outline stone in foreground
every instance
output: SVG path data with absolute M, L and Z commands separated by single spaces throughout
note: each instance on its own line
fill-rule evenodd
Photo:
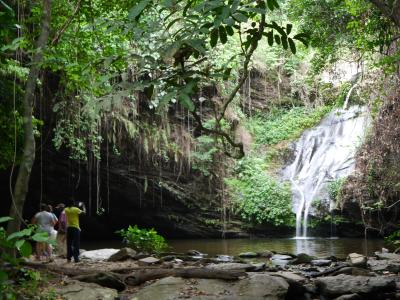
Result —
M 329 297 L 337 297 L 342 295 L 351 294 L 355 293 L 361 295 L 377 295 L 388 292 L 395 292 L 396 288 L 396 284 L 394 280 L 389 278 L 380 276 L 381 277 L 354 276 L 346 275 L 340 274 L 342 275 L 333 276 L 322 278 L 317 279 L 315 283 L 317 287 L 317 290 L 321 295 Z
M 130 248 L 126 247 L 119 250 L 119 251 L 109 257 L 108 261 L 112 262 L 121 261 L 129 259 L 133 259 L 137 254 L 137 252 Z
M 159 263 L 160 261 L 161 260 L 154 257 L 144 257 L 146 258 L 139 259 L 138 262 L 139 265 L 145 266 Z
M 356 253 L 350 253 L 347 258 L 347 259 L 350 263 L 350 265 L 354 267 L 365 268 L 367 267 L 367 263 L 368 259 L 363 255 Z
M 266 274 L 250 274 L 247 278 L 237 281 L 232 281 L 196 279 L 186 279 L 171 277 L 165 278 L 145 287 L 131 297 L 141 299 L 163 300 L 182 299 L 209 300 L 213 299 L 217 300 L 227 300 L 236 299 L 241 300 L 254 299 L 283 300 L 287 293 L 289 285 L 284 279 L 277 277 L 273 277 Z
M 113 255 L 119 251 L 119 249 L 97 249 L 99 250 L 86 251 L 79 255 L 81 259 L 86 259 L 94 261 L 103 261 L 107 260 Z
M 99 286 L 99 285 L 92 283 L 87 283 L 76 281 L 70 281 L 66 286 L 58 287 L 54 290 L 56 294 L 62 297 L 62 299 L 69 300 L 96 300 L 100 299 L 105 300 L 113 300 L 118 297 L 118 293 L 116 290 Z

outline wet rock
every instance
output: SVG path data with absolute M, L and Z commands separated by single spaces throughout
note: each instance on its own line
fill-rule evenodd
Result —
M 205 267 L 209 269 L 220 270 L 233 270 L 250 271 L 254 271 L 256 267 L 255 266 L 251 264 L 235 263 L 225 263 L 221 264 L 210 264 Z
M 169 277 L 160 280 L 143 288 L 133 295 L 132 298 L 143 299 L 161 300 L 178 299 L 184 298 L 197 300 L 206 299 L 224 300 L 239 299 L 237 300 L 257 299 L 284 300 L 290 285 L 283 279 L 278 277 L 274 277 L 264 274 L 255 273 L 250 275 L 246 278 L 238 281 L 226 281 L 211 279 L 196 279 L 186 280 L 181 278 Z
M 54 288 L 55 293 L 63 299 L 68 300 L 83 300 L 81 299 L 90 300 L 100 299 L 105 300 L 113 300 L 117 298 L 118 294 L 117 290 L 104 287 L 98 285 L 93 283 L 88 283 L 76 281 L 70 281 L 65 285 Z
M 293 259 L 293 257 L 288 255 L 279 254 L 275 254 L 270 258 L 273 260 L 289 260 Z
M 315 266 L 329 266 L 332 262 L 332 260 L 324 259 L 316 259 L 311 261 L 311 264 Z
M 339 297 L 338 297 L 334 300 L 360 300 L 363 298 L 360 295 L 356 294 L 349 294 L 347 295 L 343 295 Z
M 206 255 L 200 252 L 201 251 L 193 250 L 188 250 L 186 254 L 190 256 L 202 257 Z
M 347 259 L 350 263 L 350 265 L 354 267 L 365 268 L 367 267 L 367 263 L 368 259 L 363 255 L 356 253 L 350 253 L 347 258 Z
M 396 288 L 395 280 L 381 276 L 379 277 L 355 276 L 345 275 L 341 274 L 341 275 L 315 279 L 317 290 L 321 295 L 329 297 L 338 297 L 342 295 L 351 294 L 356 293 L 361 295 L 380 294 L 388 292 L 394 292 Z
M 109 288 L 114 289 L 118 291 L 123 291 L 126 287 L 124 283 L 115 275 L 111 273 L 103 272 L 97 272 L 99 273 L 88 274 L 76 276 L 73 278 L 76 280 L 83 281 L 81 282 L 94 283 L 100 285 L 100 286 Z
M 297 255 L 297 256 L 294 260 L 289 263 L 292 264 L 300 264 L 311 263 L 311 261 L 315 258 L 304 253 L 301 253 Z
M 268 250 L 264 250 L 266 251 L 258 252 L 258 256 L 264 258 L 271 258 L 274 254 L 274 253 Z
M 384 272 L 386 271 L 394 273 L 399 273 L 400 271 L 400 261 L 386 260 L 380 260 L 370 259 L 368 262 L 368 264 L 371 270 L 375 272 Z
M 304 283 L 306 282 L 306 278 L 300 275 L 296 274 L 292 272 L 282 271 L 278 271 L 275 273 L 270 273 L 271 276 L 278 276 L 283 278 L 287 280 L 290 280 L 295 281 L 300 283 Z
M 270 273 L 271 276 L 277 276 L 282 278 L 286 280 L 286 281 L 289 285 L 288 293 L 286 299 L 295 299 L 302 295 L 304 295 L 307 291 L 304 285 L 303 285 L 307 279 L 299 275 L 289 272 L 281 271 L 279 271 L 275 273 Z
M 375 252 L 375 256 L 380 260 L 389 260 L 400 261 L 400 254 L 390 253 Z
M 252 271 L 254 272 L 258 272 L 263 271 L 266 269 L 266 264 L 264 263 L 255 263 L 257 264 L 252 264 L 253 268 L 254 267 Z
M 239 256 L 241 258 L 252 258 L 259 257 L 259 254 L 254 252 L 243 252 L 245 253 L 240 253 Z
M 146 257 L 138 260 L 138 264 L 142 266 L 146 266 L 156 264 L 160 262 L 160 259 L 153 257 Z
M 357 276 L 374 276 L 372 272 L 372 275 L 371 272 L 366 269 L 362 268 L 352 267 L 344 267 L 332 273 L 331 275 L 334 276 L 342 274 Z
M 217 255 L 214 259 L 215 262 L 233 262 L 233 260 L 234 260 L 232 256 L 224 255 Z
M 137 254 L 137 252 L 130 248 L 126 247 L 119 250 L 119 251 L 112 255 L 108 258 L 108 261 L 112 262 L 121 261 L 129 259 L 134 259 Z
M 86 259 L 94 261 L 105 261 L 109 259 L 112 255 L 116 254 L 119 250 L 120 249 L 97 249 L 99 250 L 86 251 L 79 255 L 81 259 Z
M 174 255 L 166 255 L 165 257 L 164 255 L 161 259 L 166 262 L 174 261 L 173 260 L 177 257 Z

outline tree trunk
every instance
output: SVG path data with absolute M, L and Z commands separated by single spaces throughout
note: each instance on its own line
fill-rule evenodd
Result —
M 23 100 L 23 106 L 24 140 L 23 153 L 18 171 L 17 179 L 15 184 L 13 197 L 9 215 L 13 218 L 8 224 L 7 231 L 9 234 L 20 230 L 22 215 L 32 168 L 35 158 L 35 141 L 33 132 L 32 115 L 33 105 L 35 97 L 35 90 L 41 63 L 43 59 L 43 52 L 47 44 L 50 28 L 51 6 L 51 0 L 43 0 L 43 8 L 42 25 L 40 35 L 36 43 L 36 49 L 32 61 L 32 65 L 28 77 L 25 89 L 25 94 Z
M 392 5 L 388 3 L 393 1 L 377 0 L 370 0 L 381 12 L 383 15 L 389 18 L 394 22 L 396 26 L 400 28 L 400 1 L 394 1 Z

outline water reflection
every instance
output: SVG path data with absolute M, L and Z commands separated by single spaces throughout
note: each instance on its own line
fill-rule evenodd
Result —
M 349 253 L 354 252 L 361 253 L 365 255 L 370 255 L 379 250 L 383 247 L 383 240 L 375 239 L 368 240 L 364 239 L 336 238 L 314 238 L 300 239 L 244 239 L 222 240 L 212 239 L 198 240 L 170 240 L 169 244 L 173 247 L 174 251 L 181 252 L 185 252 L 190 249 L 195 249 L 210 255 L 226 254 L 229 255 L 237 255 L 242 252 L 253 251 L 255 252 L 267 250 L 279 252 L 299 253 L 305 253 L 319 257 L 329 256 L 333 255 L 337 257 L 346 257 Z

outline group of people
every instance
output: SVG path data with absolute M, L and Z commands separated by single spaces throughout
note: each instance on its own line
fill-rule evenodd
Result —
M 53 209 L 52 205 L 45 204 L 41 204 L 40 208 L 40 212 L 36 213 L 32 220 L 32 224 L 37 224 L 39 231 L 47 233 L 50 240 L 56 241 L 56 250 L 58 255 L 64 257 L 66 256 L 68 263 L 73 258 L 75 262 L 79 262 L 80 240 L 80 232 L 79 215 L 86 213 L 83 203 L 80 203 L 79 207 L 75 206 L 74 199 L 69 199 L 66 204 L 60 203 Z M 42 243 L 38 242 L 36 245 L 36 258 L 39 260 L 46 258 L 51 261 L 53 258 L 53 249 L 51 243 Z

